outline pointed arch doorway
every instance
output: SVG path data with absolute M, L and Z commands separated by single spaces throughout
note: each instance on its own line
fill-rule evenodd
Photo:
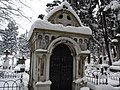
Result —
M 52 54 L 50 58 L 50 79 L 52 82 L 51 89 L 49 90 L 72 90 L 73 73 L 73 55 L 72 57 L 71 52 L 67 45 L 63 44 L 60 44 L 54 48 Z

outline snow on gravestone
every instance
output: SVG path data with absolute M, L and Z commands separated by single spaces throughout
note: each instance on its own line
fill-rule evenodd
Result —
M 83 87 L 79 90 L 91 90 L 87 87 Z

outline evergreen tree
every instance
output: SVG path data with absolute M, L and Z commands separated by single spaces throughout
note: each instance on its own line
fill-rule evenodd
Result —
M 28 44 L 27 37 L 27 33 L 23 34 L 22 33 L 18 39 L 18 41 L 19 53 L 21 57 L 24 56 L 27 58 L 29 57 L 29 53 Z
M 84 25 L 89 26 L 91 28 L 93 35 L 92 41 L 90 43 L 91 45 L 90 50 L 92 51 L 93 55 L 97 55 L 99 59 L 100 57 L 100 55 L 107 55 L 109 59 L 109 63 L 110 65 L 112 64 L 111 55 L 111 39 L 115 36 L 113 32 L 113 28 L 114 30 L 116 26 L 117 23 L 118 25 L 118 21 L 115 17 L 119 16 L 118 15 L 119 7 L 120 6 L 118 1 L 104 0 L 106 1 L 102 0 L 78 0 L 80 1 L 74 0 L 68 0 L 68 3 L 69 1 L 76 12 L 80 17 L 80 18 Z M 117 11 L 117 16 L 116 13 L 116 9 Z M 107 48 L 106 49 L 106 50 L 103 49 Z M 104 52 L 106 51 L 107 53 Z
M 119 29 L 120 29 L 119 22 L 120 24 L 120 1 L 116 0 L 112 1 L 110 0 L 67 0 L 71 5 L 72 7 L 76 12 L 80 18 L 82 22 L 85 26 L 89 26 L 91 28 L 93 36 L 93 38 L 91 39 L 89 47 L 92 54 L 92 55 L 96 55 L 99 59 L 100 57 L 100 55 L 108 56 L 109 60 L 109 64 L 111 65 L 112 64 L 111 51 L 112 46 L 111 45 L 111 39 L 115 38 L 115 34 L 116 30 L 119 34 L 120 31 Z M 50 6 L 48 7 L 54 8 L 54 4 L 53 6 L 52 3 L 47 5 Z M 62 0 L 64 1 L 66 0 Z
M 18 28 L 15 23 L 11 22 L 9 22 L 7 28 L 4 29 L 6 30 L 1 30 L 2 43 L 2 47 L 0 48 L 2 48 L 2 52 L 3 52 L 7 49 L 10 50 L 11 54 L 14 52 L 15 54 L 17 50 L 17 40 L 18 30 L 17 32 Z

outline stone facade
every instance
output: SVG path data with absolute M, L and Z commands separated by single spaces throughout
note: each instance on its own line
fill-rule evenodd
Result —
M 50 24 L 51 25 L 48 29 L 47 27 L 49 26 L 43 27 L 40 24 L 39 28 L 37 25 L 39 25 L 39 22 L 37 22 L 37 24 L 33 26 L 31 26 L 35 28 L 32 28 L 32 32 L 29 39 L 30 49 L 30 79 L 29 84 L 33 89 L 31 90 L 52 90 L 51 87 L 52 83 L 53 84 L 50 78 L 50 64 L 51 56 L 53 53 L 53 51 L 58 45 L 63 44 L 67 47 L 69 48 L 72 58 L 73 62 L 72 75 L 72 89 L 70 90 L 79 90 L 80 88 L 80 83 L 78 80 L 82 78 L 84 75 L 84 63 L 85 59 L 89 53 L 88 47 L 89 43 L 89 38 L 90 38 L 92 33 L 91 32 L 90 28 L 87 28 L 87 30 L 91 33 L 85 33 L 78 31 L 78 33 L 74 31 L 79 28 L 77 27 L 82 27 L 83 31 L 86 29 L 82 24 L 76 15 L 75 12 L 71 11 L 70 12 L 71 8 L 67 2 L 65 2 L 61 4 L 60 8 L 58 8 L 54 11 L 55 10 L 51 11 L 50 15 L 47 16 L 46 19 Z M 56 24 L 62 24 L 63 30 L 61 28 L 61 30 L 57 28 L 50 28 L 56 26 Z M 70 31 L 67 29 L 66 28 L 66 27 L 70 28 Z M 42 22 L 44 21 L 40 21 L 40 23 Z M 45 21 L 44 24 L 45 26 Z M 67 8 L 64 8 L 65 7 Z M 47 22 L 46 23 L 47 25 Z

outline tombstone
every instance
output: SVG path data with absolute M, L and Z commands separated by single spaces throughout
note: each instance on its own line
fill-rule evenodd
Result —
M 8 56 L 10 53 L 10 52 L 7 48 L 4 52 L 5 56 L 3 64 L 3 69 L 9 69 L 10 65 L 9 64 L 9 60 Z
M 71 7 L 68 2 L 63 2 L 61 5 L 52 10 L 51 11 L 47 16 L 45 16 L 43 20 L 37 20 L 32 26 L 28 36 L 30 47 L 30 71 L 29 86 L 33 88 L 35 90 L 80 90 L 79 86 L 80 82 L 78 82 L 84 75 L 84 63 L 85 59 L 90 53 L 90 52 L 87 47 L 87 43 L 91 37 L 92 33 L 91 29 L 88 27 L 83 26 L 79 18 L 72 8 Z

